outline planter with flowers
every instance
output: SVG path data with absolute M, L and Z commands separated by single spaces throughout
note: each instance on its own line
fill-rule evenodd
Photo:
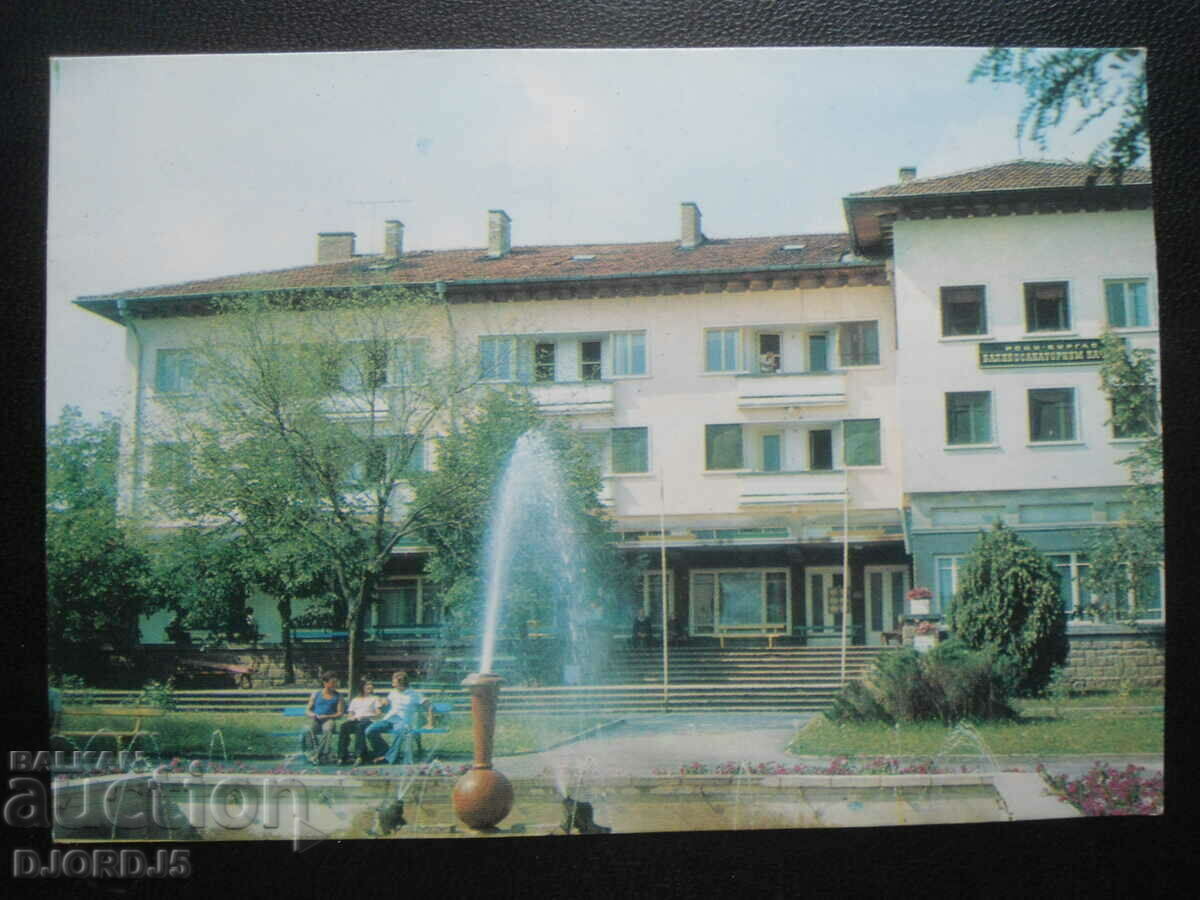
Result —
M 940 638 L 939 626 L 937 622 L 930 620 L 923 620 L 915 624 L 913 640 L 913 648 L 919 652 L 925 652 L 936 646 Z
M 908 604 L 908 613 L 911 615 L 926 615 L 930 614 L 930 610 L 932 594 L 929 588 L 923 587 L 915 587 L 907 592 L 906 597 Z

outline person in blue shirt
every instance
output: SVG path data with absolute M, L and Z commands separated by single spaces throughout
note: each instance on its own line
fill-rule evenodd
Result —
M 338 680 L 335 674 L 331 672 L 321 673 L 322 689 L 311 694 L 307 707 L 306 714 L 312 721 L 310 726 L 318 764 L 324 764 L 332 761 L 333 738 L 336 721 L 344 715 L 344 698 L 337 690 Z

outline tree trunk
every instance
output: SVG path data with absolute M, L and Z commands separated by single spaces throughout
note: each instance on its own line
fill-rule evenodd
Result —
M 292 636 L 292 612 L 290 598 L 280 597 L 277 601 L 277 609 L 280 617 L 282 630 L 281 639 L 284 652 L 284 660 L 283 664 L 285 685 L 295 683 Z

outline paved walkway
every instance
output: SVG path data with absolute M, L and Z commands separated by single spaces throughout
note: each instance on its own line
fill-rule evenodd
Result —
M 800 727 L 814 715 L 810 713 L 741 713 L 627 714 L 618 723 L 593 735 L 548 751 L 496 758 L 496 768 L 513 778 L 533 777 L 565 767 L 576 770 L 589 770 L 598 775 L 649 775 L 656 769 L 675 771 L 687 763 L 698 762 L 710 767 L 730 761 L 750 763 L 774 762 L 826 765 L 829 757 L 794 757 L 785 751 Z M 1154 770 L 1163 770 L 1163 756 L 1152 754 L 1111 755 L 1097 754 L 1086 756 L 1001 756 L 995 758 L 1000 769 L 1019 768 L 1031 772 L 1040 760 L 1053 772 L 1077 776 L 1087 771 L 1095 761 L 1122 767 L 1130 763 Z M 962 764 L 975 771 L 990 768 L 982 757 L 966 755 L 944 759 L 943 766 L 957 770 Z

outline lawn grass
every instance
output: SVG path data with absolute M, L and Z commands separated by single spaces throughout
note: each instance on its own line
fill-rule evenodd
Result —
M 149 721 L 147 729 L 157 733 L 158 755 L 166 758 L 177 757 L 222 759 L 222 742 L 227 758 L 282 758 L 298 750 L 305 719 L 285 718 L 282 714 L 253 712 L 221 713 L 174 711 Z M 558 715 L 523 715 L 498 717 L 493 754 L 500 756 L 540 750 L 609 720 L 599 716 Z M 447 761 L 472 759 L 473 739 L 469 714 L 457 713 L 448 718 L 449 733 L 423 736 L 424 755 Z M 68 717 L 65 726 L 71 730 L 107 728 L 113 730 L 128 724 L 102 716 L 79 715 Z M 91 750 L 112 750 L 114 741 L 102 736 L 91 743 Z M 139 741 L 133 748 L 153 753 L 156 744 L 151 740 Z M 86 741 L 76 740 L 81 750 Z M 220 738 L 214 739 L 214 731 L 220 731 Z
M 1141 692 L 1123 700 L 1111 694 L 1071 698 L 1059 706 L 1059 715 L 1051 714 L 1047 700 L 1020 700 L 1016 706 L 1025 713 L 1013 721 L 976 724 L 976 730 L 993 756 L 1035 756 L 1107 754 L 1150 754 L 1163 752 L 1164 712 L 1140 710 L 1136 707 L 1162 707 L 1162 692 Z M 818 715 L 801 731 L 788 750 L 797 755 L 831 757 L 909 757 L 932 758 L 944 749 L 952 729 L 939 723 L 901 723 L 897 728 L 883 723 L 834 723 Z M 1085 707 L 1117 707 L 1111 710 L 1089 710 Z

